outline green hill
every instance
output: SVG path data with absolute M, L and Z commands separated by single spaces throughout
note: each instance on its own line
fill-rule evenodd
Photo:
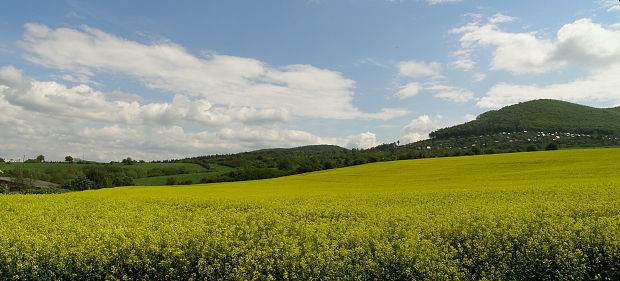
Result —
M 347 149 L 339 146 L 333 145 L 308 145 L 306 146 L 297 147 L 291 148 L 276 148 L 262 149 L 250 152 L 251 153 L 255 153 L 276 152 L 299 152 L 303 151 L 324 152 L 340 152 L 347 151 Z
M 431 138 L 443 139 L 453 137 L 458 137 L 493 134 L 503 132 L 517 132 L 527 130 L 535 131 L 589 134 L 601 134 L 608 135 L 620 133 L 620 108 L 597 108 L 556 100 L 541 99 L 521 103 L 505 107 L 499 110 L 490 111 L 482 114 L 475 120 L 456 126 L 440 129 L 430 134 Z

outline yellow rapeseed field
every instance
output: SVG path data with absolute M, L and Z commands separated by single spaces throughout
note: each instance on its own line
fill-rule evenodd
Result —
M 69 279 L 92 280 L 113 279 L 144 280 L 162 279 L 185 280 L 509 280 L 620 280 L 620 149 L 588 149 L 385 162 L 267 180 L 190 186 L 126 187 L 53 195 L 0 195 L 0 279 L 58 280 Z

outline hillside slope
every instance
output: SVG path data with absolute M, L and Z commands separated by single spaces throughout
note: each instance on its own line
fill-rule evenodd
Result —
M 527 130 L 537 131 L 591 134 L 616 134 L 620 132 L 620 110 L 616 108 L 597 108 L 556 100 L 540 99 L 508 106 L 501 109 L 487 112 L 482 114 L 475 120 L 456 126 L 440 129 L 430 134 L 431 138 L 444 139 L 444 138 L 491 134 L 502 132 L 515 132 Z

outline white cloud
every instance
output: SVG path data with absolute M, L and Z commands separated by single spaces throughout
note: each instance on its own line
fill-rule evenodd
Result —
M 290 65 L 279 67 L 270 66 L 255 59 L 209 53 L 202 59 L 189 53 L 181 46 L 168 42 L 147 45 L 121 38 L 84 25 L 78 29 L 64 28 L 53 29 L 40 24 L 31 23 L 25 25 L 26 31 L 22 45 L 29 53 L 24 57 L 33 63 L 74 73 L 72 77 L 91 77 L 99 72 L 127 75 L 137 78 L 146 86 L 178 94 L 202 98 L 211 104 L 238 107 L 251 107 L 259 109 L 281 109 L 296 116 L 343 119 L 366 118 L 387 118 L 408 113 L 404 110 L 385 109 L 378 113 L 363 113 L 352 105 L 354 81 L 343 77 L 341 73 L 308 65 Z
M 502 31 L 495 23 L 490 23 L 482 25 L 478 22 L 474 22 L 465 26 L 454 29 L 450 32 L 457 34 L 461 34 L 460 41 L 462 49 L 461 52 L 464 55 L 458 56 L 457 62 L 452 63 L 458 66 L 463 65 L 461 68 L 466 69 L 470 69 L 473 64 L 470 53 L 477 47 L 495 47 L 493 54 L 491 64 L 491 69 L 496 70 L 506 70 L 515 73 L 540 73 L 559 68 L 565 65 L 561 62 L 552 60 L 552 51 L 554 47 L 551 41 L 537 38 L 535 33 L 510 33 Z M 461 61 L 466 61 L 470 64 L 465 66 Z
M 441 64 L 437 62 L 429 62 L 407 61 L 403 61 L 398 63 L 399 74 L 400 76 L 416 78 L 425 77 L 433 77 L 440 76 Z
M 479 47 L 493 47 L 491 69 L 507 71 L 520 74 L 531 73 L 541 73 L 559 69 L 569 66 L 578 67 L 585 71 L 586 75 L 573 81 L 561 83 L 554 83 L 546 85 L 522 85 L 506 83 L 500 83 L 493 86 L 477 104 L 481 108 L 496 108 L 522 101 L 543 98 L 559 99 L 576 102 L 603 102 L 614 104 L 620 102 L 620 94 L 617 90 L 620 86 L 616 75 L 620 69 L 620 31 L 612 26 L 606 26 L 593 22 L 589 19 L 580 19 L 559 28 L 554 39 L 541 38 L 535 33 L 512 33 L 501 30 L 497 25 L 490 23 L 482 26 L 478 21 L 452 31 L 461 35 L 460 39 L 463 53 L 469 54 Z
M 479 82 L 484 80 L 485 78 L 486 80 L 487 75 L 483 73 L 475 73 L 472 78 L 473 78 L 474 83 L 475 82 Z
M 615 0 L 599 0 L 598 3 L 600 8 L 605 10 L 608 12 L 614 12 L 620 10 L 620 4 Z
M 377 139 L 376 134 L 369 132 L 365 132 L 367 133 L 362 133 L 357 135 L 349 136 L 344 139 L 344 141 L 341 141 L 345 147 L 366 149 L 369 148 L 374 147 L 380 144 Z
M 417 95 L 421 89 L 421 87 L 419 83 L 414 82 L 403 85 L 399 89 L 394 95 L 395 96 L 401 99 L 412 97 Z
M 474 68 L 476 64 L 476 62 L 472 59 L 470 54 L 464 54 L 460 56 L 455 60 L 451 62 L 451 65 L 455 67 L 463 70 L 468 71 Z
M 474 99 L 474 93 L 464 89 L 452 86 L 444 85 L 440 81 L 445 80 L 441 73 L 441 64 L 436 62 L 403 61 L 397 64 L 400 77 L 418 78 L 418 80 L 427 81 L 424 83 L 410 82 L 399 87 L 398 91 L 393 95 L 399 99 L 403 99 L 418 95 L 422 91 L 430 91 L 435 93 L 434 97 L 454 102 L 461 103 Z
M 499 13 L 494 15 L 489 18 L 489 23 L 493 24 L 511 22 L 517 20 L 517 18 L 501 14 L 502 13 Z
M 490 47 L 494 48 L 492 55 L 491 70 L 504 70 L 514 73 L 522 74 L 529 73 L 541 73 L 559 69 L 571 64 L 589 69 L 597 69 L 604 68 L 620 60 L 620 31 L 606 28 L 600 24 L 594 23 L 589 19 L 581 19 L 565 25 L 558 31 L 555 40 L 540 38 L 536 32 L 524 33 L 512 33 L 501 30 L 497 25 L 496 14 L 488 24 L 483 25 L 476 21 L 460 28 L 453 29 L 452 33 L 461 34 L 460 40 L 462 49 L 457 52 L 458 60 L 452 64 L 458 65 L 460 60 L 466 60 L 471 59 L 471 52 L 479 47 Z
M 557 33 L 557 40 L 554 55 L 554 59 L 562 61 L 590 69 L 601 69 L 620 62 L 620 31 L 607 29 L 601 25 L 593 22 L 589 19 L 580 19 L 570 24 L 564 25 Z
M 489 108 L 497 108 L 523 101 L 545 98 L 548 99 L 557 99 L 575 102 L 605 102 L 611 104 L 616 104 L 620 103 L 620 81 L 617 75 L 620 70 L 620 66 L 615 66 L 608 69 L 574 81 L 566 83 L 557 83 L 544 86 L 534 85 L 519 85 L 504 83 L 495 84 L 477 104 L 478 107 Z
M 251 107 L 216 107 L 203 99 L 192 99 L 183 95 L 176 95 L 170 103 L 155 103 L 141 104 L 137 101 L 141 97 L 134 95 L 130 95 L 118 92 L 104 93 L 95 90 L 85 85 L 80 85 L 70 88 L 56 82 L 41 82 L 22 75 L 21 71 L 12 67 L 1 67 L 0 72 L 0 84 L 5 86 L 1 93 L 6 101 L 29 111 L 47 114 L 64 118 L 78 119 L 106 123 L 119 123 L 131 125 L 164 125 L 182 122 L 192 122 L 206 126 L 218 126 L 227 125 L 233 122 L 251 123 L 269 123 L 286 122 L 290 121 L 290 115 L 286 110 L 268 109 L 258 109 Z
M 103 161 L 116 160 L 130 156 L 137 159 L 165 159 L 219 153 L 229 153 L 269 147 L 291 147 L 312 144 L 332 144 L 349 147 L 367 148 L 378 144 L 375 134 L 369 132 L 345 137 L 321 137 L 305 131 L 282 128 L 279 124 L 289 122 L 290 114 L 284 110 L 243 107 L 224 107 L 211 105 L 207 101 L 177 94 L 170 102 L 152 103 L 142 103 L 138 101 L 125 101 L 133 95 L 117 92 L 103 93 L 84 85 L 69 87 L 56 82 L 38 81 L 23 75 L 20 70 L 10 66 L 0 68 L 0 128 L 0 145 L 3 158 L 16 158 L 24 154 L 31 158 L 42 153 L 52 160 L 60 160 L 66 155 L 83 156 L 87 159 Z M 187 131 L 182 125 L 187 123 L 193 123 L 212 128 L 208 130 Z M 385 111 L 371 117 L 387 119 L 396 112 Z
M 450 119 L 440 115 L 430 116 L 425 114 L 419 116 L 411 121 L 401 129 L 401 143 L 406 144 L 430 138 L 428 137 L 429 133 L 438 129 L 470 121 L 476 118 L 475 115 L 467 114 L 461 118 Z
M 444 118 L 442 115 L 437 115 L 432 117 L 428 115 L 421 115 L 409 123 L 400 130 L 402 135 L 401 140 L 404 144 L 418 141 L 424 139 L 428 138 L 428 134 L 433 131 L 443 126 Z
M 474 99 L 474 94 L 473 92 L 461 89 L 456 89 L 456 88 L 452 90 L 442 91 L 434 95 L 434 97 L 443 99 L 451 101 L 457 103 L 463 103 L 471 100 Z
M 465 122 L 467 122 L 475 120 L 477 117 L 476 115 L 470 114 L 466 114 L 464 117 Z
M 434 97 L 446 100 L 453 102 L 460 103 L 466 102 L 474 99 L 474 93 L 470 91 L 457 87 L 436 83 L 429 83 L 424 85 L 424 90 L 432 91 L 435 92 Z
M 455 3 L 464 1 L 462 0 L 426 0 L 426 2 L 432 5 L 438 4 L 449 3 Z

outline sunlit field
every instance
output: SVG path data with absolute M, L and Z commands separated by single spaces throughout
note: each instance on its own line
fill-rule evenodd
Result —
M 52 195 L 0 195 L 0 279 L 98 279 L 325 280 L 561 280 L 620 280 L 620 149 L 589 149 L 397 161 L 371 164 L 267 180 L 189 186 L 125 187 Z

